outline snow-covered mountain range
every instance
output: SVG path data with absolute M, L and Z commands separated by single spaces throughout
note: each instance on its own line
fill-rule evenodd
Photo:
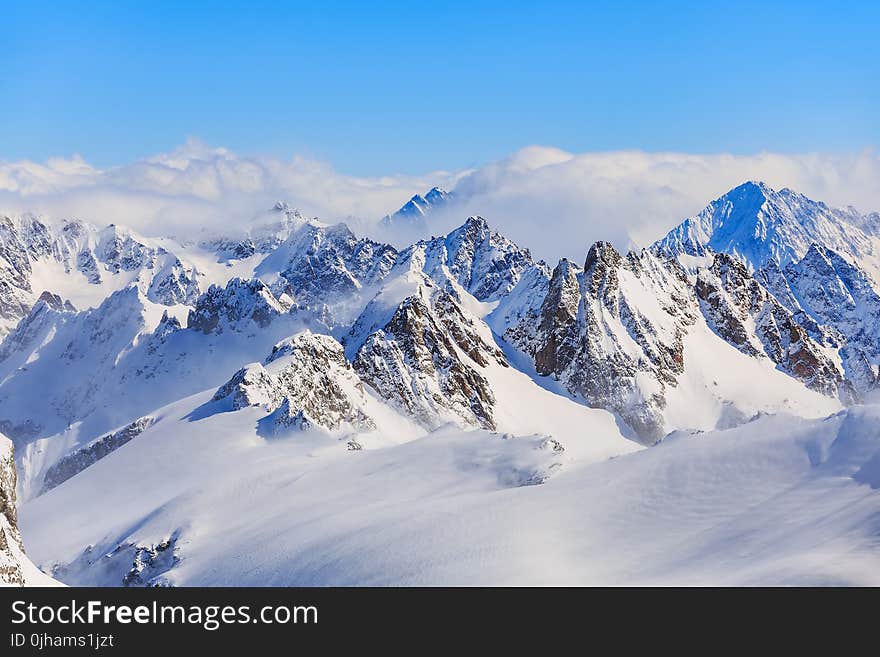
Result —
M 14 442 L 19 483 L 2 476 L 4 510 L 18 494 L 25 545 L 35 562 L 67 584 L 199 584 L 555 582 L 567 571 L 575 582 L 689 581 L 703 573 L 711 581 L 811 581 L 802 567 L 768 580 L 773 551 L 727 574 L 711 569 L 709 536 L 722 540 L 739 514 L 786 489 L 790 505 L 814 499 L 844 472 L 852 480 L 827 502 L 879 487 L 880 435 L 871 408 L 880 380 L 880 216 L 830 208 L 794 192 L 749 182 L 732 190 L 648 248 L 623 254 L 606 241 L 584 246 L 584 261 L 546 264 L 474 216 L 453 231 L 400 249 L 355 234 L 344 224 L 328 225 L 279 203 L 246 233 L 188 242 L 139 235 L 120 226 L 26 215 L 0 218 L 0 430 Z M 674 545 L 650 530 L 692 537 L 681 546 L 692 562 L 668 560 L 666 575 L 621 562 L 626 530 L 653 506 L 666 515 L 639 530 L 654 545 L 631 554 L 658 555 Z M 877 539 L 876 529 L 835 527 L 829 536 L 853 557 L 825 576 L 853 582 L 854 559 L 878 559 L 864 546 Z M 385 222 L 424 222 L 455 195 L 435 188 L 386 218 Z M 0 571 L 21 582 L 16 522 L 7 511 L 0 547 Z M 767 531 L 783 507 L 772 506 L 736 531 Z M 509 545 L 529 518 L 534 524 L 534 551 Z M 554 557 L 543 553 L 570 522 L 568 552 Z M 487 521 L 490 494 L 520 510 Z M 856 517 L 878 517 L 880 498 L 867 492 Z M 798 517 L 797 540 L 808 541 L 815 510 Z M 451 521 L 429 522 L 461 512 L 460 535 L 441 540 Z M 604 571 L 589 565 L 590 547 L 610 561 Z M 578 526 L 574 510 L 584 504 L 593 521 Z M 753 485 L 739 497 L 721 493 L 726 480 L 732 488 Z M 700 494 L 710 507 L 695 521 Z M 425 533 L 403 528 L 407 517 Z M 683 477 L 694 468 L 705 477 Z

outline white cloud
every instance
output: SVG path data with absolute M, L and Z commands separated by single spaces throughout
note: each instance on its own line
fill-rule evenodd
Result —
M 776 188 L 789 187 L 833 205 L 854 205 L 864 211 L 880 209 L 880 157 L 873 151 L 842 155 L 819 154 L 789 155 L 766 153 L 746 156 L 667 153 L 621 152 L 570 154 L 551 148 L 529 147 L 503 160 L 478 169 L 459 180 L 457 189 L 465 199 L 464 210 L 481 213 L 512 238 L 530 245 L 539 256 L 554 260 L 561 255 L 581 259 L 591 243 L 599 239 L 611 240 L 621 248 L 648 244 L 686 217 L 695 214 L 710 201 L 748 179 L 762 180 Z
M 277 200 L 287 200 L 307 213 L 330 220 L 350 220 L 359 230 L 370 231 L 378 218 L 402 205 L 409 197 L 434 185 L 454 187 L 461 202 L 455 211 L 436 215 L 430 227 L 437 234 L 460 223 L 467 214 L 482 214 L 498 229 L 552 262 L 563 255 L 580 260 L 593 240 L 609 239 L 621 247 L 649 243 L 685 217 L 698 212 L 706 203 L 747 179 L 760 179 L 775 187 L 789 187 L 836 206 L 851 204 L 865 211 L 880 209 L 880 158 L 874 150 L 845 154 L 812 154 L 700 155 L 630 151 L 576 154 L 538 145 L 520 150 L 505 159 L 468 171 L 356 178 L 342 174 L 326 163 L 298 156 L 285 160 L 266 157 L 246 157 L 192 140 L 176 150 L 112 169 L 98 169 L 79 158 L 54 158 L 42 164 L 30 162 L 0 162 L 0 208 L 9 211 L 31 210 L 61 217 L 77 216 L 101 223 L 125 223 L 147 234 L 234 230 Z
M 148 235 L 169 234 L 189 235 L 195 232 L 236 230 L 278 200 L 287 200 L 308 214 L 332 220 L 354 217 L 364 220 L 382 216 L 416 193 L 434 184 L 450 184 L 455 176 L 441 172 L 418 176 L 353 177 L 339 173 L 326 163 L 299 157 L 284 161 L 272 158 L 239 156 L 223 148 L 212 148 L 196 140 L 191 140 L 178 149 L 123 166 L 102 170 L 91 166 L 78 157 L 67 159 L 55 158 L 43 164 L 28 161 L 0 163 L 0 210 L 8 212 L 32 211 L 60 217 L 77 217 L 100 223 L 117 223 L 130 226 Z

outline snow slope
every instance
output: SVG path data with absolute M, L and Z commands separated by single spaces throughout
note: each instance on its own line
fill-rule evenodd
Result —
M 684 357 L 684 370 L 676 385 L 667 392 L 665 408 L 663 412 L 667 425 L 681 429 L 704 431 L 735 426 L 759 414 L 784 412 L 807 418 L 821 417 L 840 410 L 842 406 L 839 400 L 809 389 L 796 380 L 775 368 L 768 358 L 759 359 L 746 356 L 712 332 L 701 319 L 692 328 L 685 339 Z
M 118 585 L 127 581 L 181 585 L 642 584 L 880 584 L 880 406 L 856 407 L 825 419 L 807 420 L 787 415 L 765 416 L 732 430 L 671 436 L 655 447 L 599 461 L 580 455 L 576 442 L 590 440 L 587 432 L 558 446 L 542 437 L 512 437 L 481 431 L 442 430 L 395 446 L 369 445 L 353 452 L 342 442 L 307 432 L 286 440 L 264 440 L 255 435 L 256 410 L 189 421 L 186 412 L 207 398 L 202 394 L 162 410 L 162 421 L 100 462 L 20 509 L 28 549 L 35 561 L 73 584 Z

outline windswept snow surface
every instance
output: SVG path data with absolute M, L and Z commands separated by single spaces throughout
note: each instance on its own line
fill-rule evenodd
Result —
M 379 436 L 359 437 L 363 448 L 354 450 L 344 441 L 308 431 L 266 441 L 255 433 L 258 409 L 197 417 L 191 412 L 210 398 L 206 392 L 164 408 L 156 425 L 74 478 L 23 505 L 19 519 L 33 560 L 69 584 L 118 585 L 136 576 L 140 582 L 177 585 L 714 584 L 878 585 L 880 576 L 880 406 L 855 407 L 823 419 L 809 420 L 787 415 L 763 416 L 731 430 L 672 435 L 654 448 L 632 451 L 631 443 L 609 434 L 602 412 L 564 440 L 445 428 L 404 443 L 390 444 Z M 624 454 L 609 460 L 599 453 L 616 443 Z

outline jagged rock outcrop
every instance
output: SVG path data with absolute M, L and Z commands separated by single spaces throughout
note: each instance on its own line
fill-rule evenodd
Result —
M 276 316 L 290 312 L 292 305 L 290 298 L 283 294 L 276 299 L 267 285 L 258 279 L 245 280 L 240 278 L 233 278 L 223 287 L 214 284 L 196 300 L 194 309 L 189 312 L 187 327 L 204 333 L 221 332 L 226 329 L 235 330 L 244 330 L 252 322 L 258 327 L 265 328 Z
M 155 267 L 155 273 L 152 277 L 146 291 L 146 295 L 149 300 L 164 305 L 190 305 L 196 300 L 200 293 L 198 274 L 194 267 L 187 267 L 176 257 L 164 252 L 165 263 L 160 266 Z
M 229 410 L 238 410 L 250 406 L 260 406 L 269 412 L 265 424 L 270 433 L 287 427 L 296 428 L 319 427 L 332 432 L 345 431 L 367 431 L 375 429 L 375 423 L 364 410 L 366 395 L 363 386 L 347 360 L 342 346 L 330 336 L 311 333 L 307 330 L 277 344 L 264 362 L 251 364 L 241 369 L 214 394 L 213 401 L 227 403 Z
M 541 375 L 558 374 L 570 363 L 577 349 L 577 325 L 581 295 L 577 268 L 564 258 L 554 270 L 550 282 L 547 295 L 542 306 L 538 326 L 528 326 L 527 330 L 535 329 L 535 335 L 541 336 L 534 354 L 536 369 Z
M 483 368 L 493 362 L 503 367 L 508 367 L 508 363 L 502 352 L 488 334 L 481 334 L 475 318 L 465 313 L 460 304 L 460 299 L 455 293 L 440 291 L 433 296 L 430 306 L 440 325 L 444 328 L 454 344 L 471 360 Z
M 473 215 L 461 226 L 445 236 L 419 242 L 400 253 L 400 261 L 418 259 L 425 274 L 442 285 L 448 279 L 453 280 L 480 301 L 496 301 L 511 291 L 528 268 L 535 266 L 529 251 L 521 248 L 502 235 L 490 229 L 485 219 Z
M 254 273 L 261 277 L 271 276 L 277 279 L 271 286 L 275 295 L 288 294 L 299 307 L 320 308 L 328 302 L 342 300 L 364 287 L 381 281 L 391 269 L 398 254 L 393 247 L 365 238 L 357 238 L 345 224 L 330 226 L 317 223 L 307 223 L 294 233 L 259 264 Z
M 644 251 L 623 257 L 609 243 L 599 242 L 590 248 L 582 272 L 568 260 L 562 260 L 553 272 L 536 326 L 530 317 L 507 329 L 504 337 L 532 357 L 538 374 L 555 377 L 572 393 L 590 405 L 615 411 L 648 442 L 660 439 L 667 429 L 662 415 L 666 387 L 674 385 L 683 368 L 683 338 L 696 317 L 694 297 L 684 271 L 674 263 Z
M 149 245 L 147 240 L 113 224 L 101 230 L 93 237 L 94 228 L 83 222 L 77 222 L 77 237 L 90 245 L 93 239 L 95 243 L 92 248 L 79 246 L 80 251 L 77 257 L 78 268 L 93 283 L 100 283 L 107 274 L 118 274 L 122 272 L 138 273 L 143 283 L 143 292 L 150 301 L 164 305 L 191 304 L 200 294 L 198 278 L 199 274 L 195 267 L 184 265 L 180 258 L 170 253 L 163 246 Z
M 844 376 L 835 363 L 825 355 L 822 347 L 809 336 L 807 330 L 798 324 L 790 311 L 785 308 L 756 280 L 750 275 L 745 265 L 734 257 L 726 254 L 715 254 L 712 267 L 698 271 L 695 287 L 702 311 L 710 327 L 721 337 L 741 351 L 751 356 L 766 355 L 783 371 L 803 381 L 809 388 L 830 396 L 841 396 L 844 401 L 853 401 L 852 386 L 844 382 Z
M 157 542 L 135 541 L 130 539 L 116 540 L 100 545 L 88 545 L 77 558 L 68 563 L 57 563 L 52 566 L 52 576 L 72 586 L 164 587 L 173 585 L 168 575 L 180 561 L 180 530 L 175 530 L 166 538 Z
M 230 410 L 235 411 L 252 406 L 262 406 L 270 410 L 277 408 L 284 399 L 279 386 L 260 363 L 252 363 L 245 366 L 233 375 L 233 377 L 218 389 L 212 399 L 214 401 L 227 400 Z
M 165 311 L 162 316 L 158 325 L 149 338 L 148 352 L 152 354 L 158 349 L 160 345 L 164 343 L 170 335 L 182 329 L 180 321 L 174 316 Z
M 781 268 L 770 262 L 754 275 L 792 315 L 794 319 L 816 342 L 837 352 L 846 378 L 860 394 L 880 386 L 880 296 L 871 278 L 861 269 L 830 249 L 813 244 L 802 259 Z
M 10 217 L 0 216 L 0 335 L 18 322 L 29 311 L 32 292 L 30 283 L 31 267 L 27 249 L 20 239 L 17 231 L 17 227 Z
M 356 354 L 353 366 L 362 379 L 383 398 L 393 403 L 426 427 L 433 428 L 446 421 L 495 429 L 492 409 L 495 398 L 488 381 L 479 370 L 491 362 L 507 366 L 503 354 L 492 344 L 481 336 L 474 322 L 466 316 L 450 293 L 439 290 L 432 302 L 424 288 L 398 305 L 391 318 L 383 328 L 369 335 Z
M 847 376 L 860 390 L 865 391 L 878 386 L 878 366 L 880 362 L 880 295 L 868 275 L 858 267 L 850 263 L 835 251 L 813 244 L 803 259 L 786 267 L 784 271 L 785 280 L 797 302 L 797 306 L 807 317 L 826 329 L 826 333 L 835 332 L 839 337 L 837 341 Z
M 26 555 L 18 524 L 18 517 L 16 505 L 16 486 L 17 482 L 13 443 L 0 433 L 0 586 L 48 585 L 52 583 L 48 577 L 42 575 Z
M 39 302 L 44 302 L 52 309 L 56 311 L 65 311 L 74 312 L 77 310 L 69 300 L 65 300 L 61 297 L 48 291 L 44 291 L 37 300 Z
M 119 430 L 99 438 L 57 460 L 44 474 L 42 493 L 51 490 L 137 437 L 154 423 L 155 419 L 149 416 L 140 418 Z
M 155 587 L 170 586 L 165 575 L 174 568 L 180 560 L 179 549 L 177 545 L 178 537 L 176 533 L 168 539 L 153 545 L 132 545 L 128 548 L 133 550 L 132 566 L 123 578 L 122 585 L 126 587 Z
M 24 548 L 18 528 L 16 504 L 16 476 L 13 447 L 12 442 L 4 436 L 0 435 L 0 584 L 20 586 L 24 584 L 24 577 L 19 557 L 24 553 Z

